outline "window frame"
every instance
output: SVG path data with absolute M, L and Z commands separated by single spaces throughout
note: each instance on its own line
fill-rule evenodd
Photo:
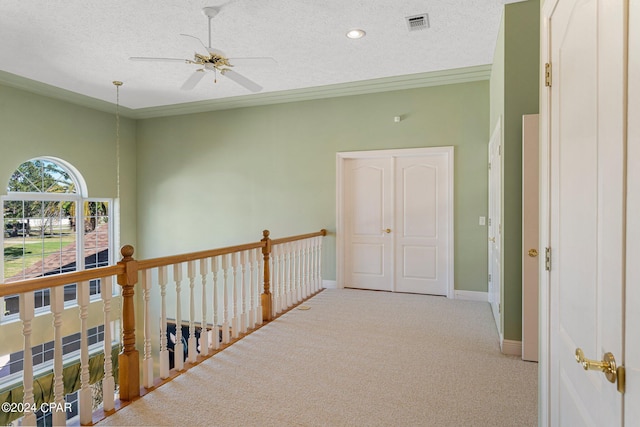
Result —
M 21 163 L 16 170 L 25 163 L 31 162 L 42 161 L 53 163 L 68 174 L 77 192 L 70 193 L 24 192 L 13 192 L 7 191 L 5 195 L 0 196 L 0 202 L 4 206 L 0 212 L 0 220 L 3 230 L 0 240 L 4 249 L 4 207 L 5 202 L 45 202 L 49 201 L 62 202 L 72 202 L 76 204 L 75 212 L 76 234 L 76 271 L 85 271 L 85 237 L 84 228 L 85 218 L 85 203 L 98 202 L 107 203 L 108 231 L 108 265 L 113 265 L 114 259 L 115 243 L 114 239 L 115 231 L 114 198 L 88 197 L 86 185 L 83 178 L 75 168 L 63 160 L 49 157 L 37 157 Z M 5 304 L 4 297 L 0 297 L 0 324 L 8 323 L 19 320 L 19 313 L 5 315 Z M 50 313 L 50 304 L 35 309 L 35 316 Z M 3 284 L 5 279 L 4 262 L 4 251 L 3 253 L 3 261 L 0 265 L 0 279 Z M 77 305 L 77 293 L 76 298 L 64 302 L 64 309 Z M 90 302 L 101 300 L 101 293 L 90 294 Z M 117 295 L 118 289 L 114 286 L 113 295 Z

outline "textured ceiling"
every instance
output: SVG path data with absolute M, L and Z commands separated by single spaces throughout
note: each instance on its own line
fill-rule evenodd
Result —
M 273 57 L 277 63 L 257 66 L 236 66 L 235 70 L 261 85 L 265 94 L 283 91 L 340 84 L 490 64 L 493 56 L 503 5 L 514 1 L 495 0 L 185 0 L 178 2 L 174 0 L 0 0 L 0 70 L 5 72 L 86 96 L 113 103 L 116 95 L 112 80 L 124 81 L 120 94 L 120 104 L 130 110 L 243 96 L 251 93 L 228 78 L 220 77 L 215 85 L 210 73 L 190 92 L 179 88 L 198 66 L 183 63 L 135 62 L 127 59 L 132 56 L 192 58 L 195 51 L 206 53 L 197 40 L 179 35 L 184 33 L 196 36 L 207 44 L 207 18 L 201 13 L 204 6 L 221 6 L 220 12 L 212 21 L 212 47 L 222 50 L 229 57 Z M 429 13 L 430 29 L 409 32 L 404 18 L 423 13 Z M 358 40 L 346 39 L 345 34 L 351 28 L 363 28 L 368 35 Z

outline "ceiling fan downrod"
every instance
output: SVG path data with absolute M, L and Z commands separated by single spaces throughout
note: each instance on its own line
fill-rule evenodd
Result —
M 208 18 L 208 46 L 210 50 L 211 48 L 211 24 L 212 18 L 216 16 L 219 12 L 219 8 L 211 6 L 212 7 L 205 7 L 202 9 L 202 13 Z

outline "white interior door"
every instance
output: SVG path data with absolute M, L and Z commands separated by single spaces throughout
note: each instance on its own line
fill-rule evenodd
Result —
M 523 223 L 522 242 L 523 246 L 522 267 L 522 359 L 530 361 L 538 361 L 538 335 L 539 306 L 538 302 L 539 282 L 538 264 L 540 259 L 538 243 L 539 239 L 539 121 L 538 114 L 523 116 L 523 198 L 522 213 Z
M 423 149 L 387 150 L 338 154 L 338 274 L 340 286 L 356 288 L 453 296 L 453 147 L 437 147 Z
M 392 163 L 390 158 L 365 158 L 363 159 L 347 159 L 344 167 L 346 211 L 345 222 L 345 233 L 348 237 L 348 251 L 345 255 L 347 274 L 347 287 L 392 291 L 393 262 L 391 233 L 385 231 L 393 226 Z
M 448 295 L 450 257 L 449 253 L 452 188 L 449 177 L 449 153 L 435 153 L 427 156 L 398 157 L 394 159 L 395 181 L 395 205 L 394 212 L 396 227 L 393 233 L 395 258 L 395 291 L 402 292 L 439 295 Z
M 549 242 L 552 253 L 548 284 L 550 304 L 549 308 L 550 368 L 549 388 L 550 424 L 556 426 L 622 426 L 623 397 L 601 372 L 584 370 L 575 357 L 576 349 L 581 348 L 588 359 L 601 360 L 606 352 L 612 352 L 618 363 L 623 362 L 624 241 L 625 137 L 624 133 L 626 88 L 624 54 L 626 22 L 624 1 L 574 0 L 558 0 L 550 18 L 550 51 L 552 70 L 550 94 L 550 219 Z M 628 420 L 630 425 L 638 421 Z
M 502 173 L 501 144 L 501 121 L 499 120 L 494 130 L 489 143 L 489 166 L 488 191 L 489 195 L 488 242 L 488 296 L 498 331 L 501 337 L 503 333 L 501 323 L 501 261 L 501 246 L 502 240 L 501 227 Z
M 640 325 L 640 261 L 640 210 L 640 53 L 640 2 L 632 0 L 629 4 L 628 85 L 628 107 L 627 162 L 627 261 L 626 286 L 625 290 L 626 298 L 625 321 L 625 360 L 627 387 L 625 395 L 624 413 L 625 425 L 631 425 L 640 419 L 640 355 L 640 342 L 637 325 Z

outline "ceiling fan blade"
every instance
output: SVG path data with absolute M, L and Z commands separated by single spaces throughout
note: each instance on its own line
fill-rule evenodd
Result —
M 229 58 L 229 62 L 234 66 L 242 66 L 246 65 L 249 66 L 272 65 L 277 65 L 277 61 L 271 57 L 244 57 L 242 58 Z
M 183 84 L 180 89 L 183 90 L 190 90 L 194 88 L 201 80 L 204 77 L 205 73 L 203 70 L 198 70 L 191 74 L 191 75 Z
M 234 71 L 235 70 L 226 69 L 222 71 L 222 74 L 235 82 L 240 85 L 252 92 L 259 92 L 263 89 L 261 86 L 249 79 Z
M 173 62 L 182 62 L 187 63 L 190 61 L 189 60 L 178 58 L 167 58 L 145 57 L 130 57 L 129 59 L 133 61 L 152 61 Z

